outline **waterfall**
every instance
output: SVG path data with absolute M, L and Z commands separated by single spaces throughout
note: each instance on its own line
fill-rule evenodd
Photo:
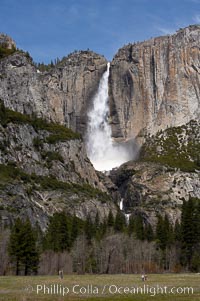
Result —
M 122 197 L 119 203 L 119 206 L 120 210 L 124 213 L 126 220 L 127 226 L 129 224 L 129 220 L 130 220 L 131 213 L 125 213 L 124 203 L 124 199 Z
M 122 198 L 119 205 L 121 212 L 123 209 L 123 198 Z
M 112 138 L 112 134 L 111 127 L 109 123 L 109 115 L 108 92 L 108 81 L 109 75 L 110 63 L 107 64 L 107 69 L 104 73 L 100 81 L 97 93 L 93 100 L 93 105 L 92 109 L 88 113 L 88 118 L 87 141 L 87 153 L 89 158 L 93 164 L 96 170 L 103 171 L 107 171 L 119 166 L 123 163 L 128 161 L 132 159 L 129 149 L 124 145 L 114 142 Z
M 130 220 L 131 213 L 127 213 L 127 215 L 125 212 L 125 216 L 127 224 L 129 224 L 129 220 Z

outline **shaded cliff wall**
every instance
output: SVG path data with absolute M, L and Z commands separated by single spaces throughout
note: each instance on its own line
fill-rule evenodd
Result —
M 113 137 L 131 138 L 139 135 L 143 137 L 145 133 L 155 134 L 158 130 L 174 126 L 178 126 L 186 123 L 193 119 L 198 119 L 200 115 L 200 67 L 199 63 L 200 57 L 200 26 L 196 25 L 180 30 L 175 34 L 171 36 L 165 36 L 151 39 L 141 43 L 127 45 L 118 51 L 111 64 L 110 85 L 110 97 L 111 119 Z

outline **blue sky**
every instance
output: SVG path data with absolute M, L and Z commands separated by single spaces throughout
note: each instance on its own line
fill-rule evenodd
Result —
M 185 27 L 191 24 L 200 23 L 200 0 L 75 0 L 0 0 L 0 32 L 6 33 L 14 38 L 18 47 L 29 52 L 36 62 L 44 62 L 48 63 L 51 59 L 60 58 L 75 50 L 84 50 L 88 48 L 103 55 L 110 61 L 120 47 L 130 42 L 141 41 L 156 36 L 172 33 L 181 27 Z

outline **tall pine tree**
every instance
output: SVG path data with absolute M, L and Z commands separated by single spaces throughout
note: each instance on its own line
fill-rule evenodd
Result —
M 66 214 L 63 212 L 59 212 L 61 213 L 56 213 L 51 217 L 49 225 L 46 234 L 45 239 L 45 243 L 44 245 L 45 249 L 50 249 L 56 252 L 62 252 L 65 250 L 69 250 L 71 246 L 71 242 L 70 237 L 68 220 Z
M 119 232 L 123 232 L 125 230 L 126 226 L 126 222 L 125 215 L 120 211 L 118 211 L 116 215 L 115 220 L 114 227 L 115 231 Z
M 23 222 L 19 219 L 17 219 L 11 231 L 10 240 L 8 248 L 8 250 L 11 260 L 15 265 L 15 274 L 18 275 L 22 272 L 26 275 L 37 272 L 37 270 L 39 262 L 39 255 L 36 246 L 36 236 L 34 230 L 33 230 L 29 221 Z
M 188 201 L 188 202 L 184 201 L 183 204 L 182 208 L 181 225 L 181 244 L 182 248 L 181 257 L 181 263 L 189 269 L 191 268 L 191 265 L 192 259 L 197 241 L 197 223 L 195 215 L 195 203 L 194 201 L 191 197 Z

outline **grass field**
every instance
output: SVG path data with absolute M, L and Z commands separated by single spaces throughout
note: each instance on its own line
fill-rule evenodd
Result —
M 142 301 L 153 300 L 158 301 L 165 300 L 200 301 L 200 274 L 160 274 L 148 275 L 148 279 L 146 282 L 142 282 L 139 275 L 121 275 L 65 275 L 62 281 L 55 276 L 16 277 L 12 276 L 8 276 L 0 277 L 0 301 L 42 301 L 85 300 L 91 301 L 98 300 L 102 301 L 121 300 L 129 301 L 130 300 Z M 134 294 L 134 289 L 138 288 L 139 293 L 145 287 L 147 293 L 141 294 L 142 293 Z M 188 287 L 193 287 L 193 294 L 191 289 L 188 291 Z M 63 296 L 63 292 L 65 292 L 66 296 Z M 164 290 L 162 294 L 161 288 Z

